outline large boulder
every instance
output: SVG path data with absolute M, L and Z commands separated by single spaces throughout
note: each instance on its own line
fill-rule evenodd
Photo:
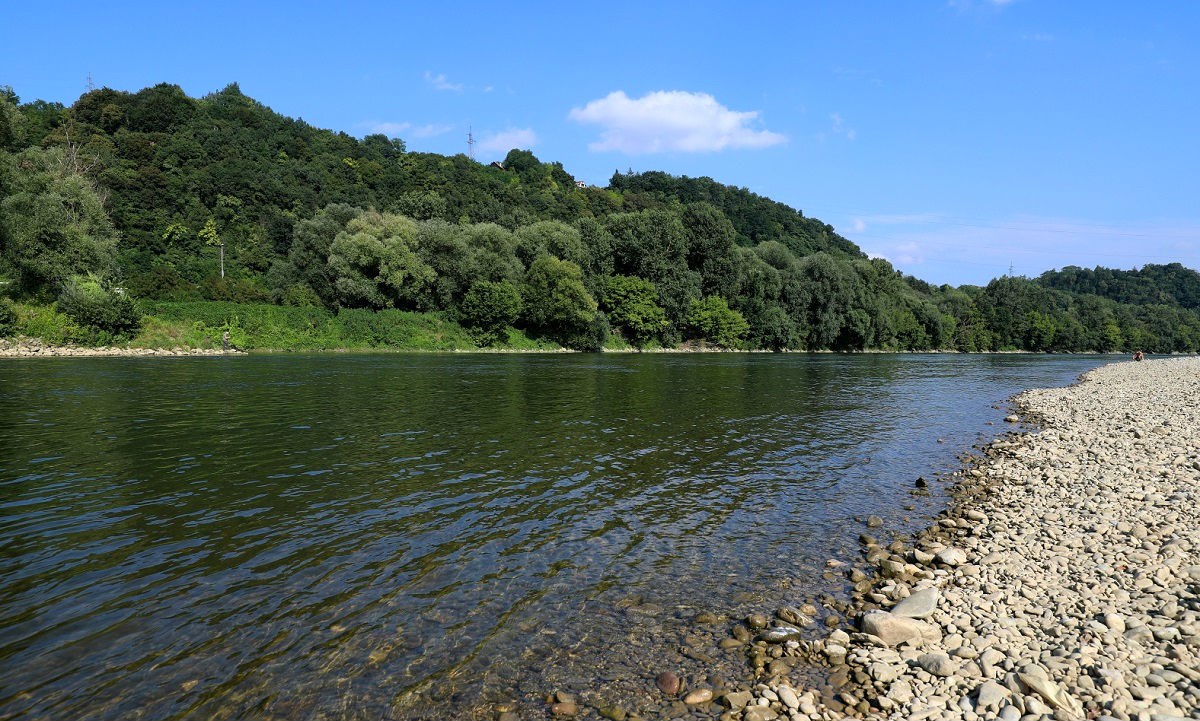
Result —
M 863 615 L 860 621 L 860 629 L 865 633 L 875 637 L 889 647 L 907 643 L 914 646 L 937 640 L 941 635 L 936 627 L 926 622 L 913 618 L 893 614 L 886 611 L 872 611 Z

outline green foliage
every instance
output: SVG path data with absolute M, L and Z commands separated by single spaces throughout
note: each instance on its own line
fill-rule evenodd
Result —
M 730 309 L 726 300 L 718 296 L 708 296 L 692 303 L 687 316 L 687 324 L 693 336 L 725 348 L 738 348 L 743 337 L 749 332 L 749 325 L 743 316 L 738 311 Z
M 0 337 L 7 337 L 16 334 L 18 317 L 12 302 L 9 299 L 0 297 Z
M 615 174 L 607 188 L 579 187 L 562 166 L 519 149 L 509 153 L 502 168 L 465 157 L 408 152 L 402 139 L 375 134 L 359 139 L 279 115 L 241 92 L 236 83 L 202 98 L 190 98 L 176 85 L 163 84 L 131 93 L 104 88 L 86 93 L 71 107 L 39 101 L 22 104 L 11 88 L 0 88 L 0 273 L 14 278 L 8 293 L 49 303 L 74 275 L 120 278 L 130 296 L 191 306 L 201 300 L 228 301 L 246 310 L 216 326 L 154 316 L 145 319 L 139 342 L 209 343 L 222 327 L 255 348 L 443 346 L 438 334 L 470 348 L 472 338 L 455 324 L 424 327 L 413 318 L 461 318 L 480 342 L 543 348 L 549 338 L 581 349 L 626 342 L 672 346 L 697 329 L 690 312 L 718 297 L 750 327 L 724 337 L 728 344 L 770 349 L 1007 350 L 1200 351 L 1200 274 L 1176 263 L 1129 270 L 1064 268 L 1033 279 L 1001 277 L 984 287 L 937 288 L 870 258 L 826 224 L 784 204 L 705 178 L 677 177 L 658 172 Z M 103 332 L 61 314 L 18 308 L 16 325 L 59 339 L 95 340 Z M 513 322 L 514 288 L 520 288 L 523 309 Z M 723 331 L 705 320 L 704 338 Z
M 481 346 L 495 345 L 507 338 L 509 329 L 520 317 L 522 309 L 522 300 L 519 289 L 510 282 L 506 280 L 501 282 L 480 281 L 471 287 L 462 301 L 460 312 L 460 322 L 472 331 L 472 335 Z
M 92 333 L 78 325 L 66 314 L 58 311 L 54 305 L 41 305 L 14 303 L 13 308 L 16 314 L 13 335 L 21 335 L 40 339 L 47 344 L 58 345 L 88 341 Z
M 140 314 L 133 300 L 123 291 L 106 286 L 95 276 L 73 278 L 68 281 L 57 300 L 58 309 L 81 326 L 103 333 L 112 338 L 128 337 L 136 331 L 140 323 Z
M 550 256 L 541 256 L 530 266 L 522 292 L 525 319 L 534 330 L 570 348 L 583 348 L 594 344 L 598 305 L 583 285 L 581 268 L 573 263 Z
M 665 313 L 656 303 L 657 291 L 653 283 L 640 278 L 628 276 L 611 276 L 601 283 L 600 306 L 604 311 L 610 324 L 620 329 L 632 345 L 639 348 L 659 338 L 670 326 Z
M 18 290 L 30 294 L 56 293 L 71 276 L 90 272 L 107 273 L 114 269 L 117 235 L 104 210 L 100 197 L 91 181 L 79 171 L 70 155 L 61 148 L 31 148 L 13 156 L 0 159 L 7 167 L 2 172 L 4 179 L 4 195 L 0 200 L 0 239 L 5 260 L 18 272 Z
M 337 235 L 330 246 L 328 262 L 339 302 L 348 307 L 420 309 L 437 275 L 415 252 L 417 224 L 402 216 L 369 212 L 351 219 L 346 225 L 346 229 Z
M 374 349 L 442 351 L 475 348 L 474 343 L 465 329 L 437 314 L 412 313 L 397 310 L 373 311 L 362 309 L 342 309 L 336 313 L 317 307 L 292 307 L 267 304 L 247 304 L 205 301 L 184 303 L 161 302 L 147 303 L 143 332 L 134 341 L 134 345 L 153 346 L 187 345 L 193 347 L 219 347 L 222 333 L 229 330 L 234 346 L 251 350 L 281 350 Z

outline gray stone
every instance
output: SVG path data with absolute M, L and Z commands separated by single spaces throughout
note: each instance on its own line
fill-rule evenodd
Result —
M 936 554 L 937 561 L 944 565 L 951 567 L 956 567 L 966 562 L 967 558 L 965 551 L 957 548 L 947 548 L 940 551 Z
M 1007 689 L 991 680 L 982 683 L 976 690 L 976 705 L 977 709 L 990 710 L 998 709 L 1001 703 L 1011 695 Z
M 878 638 L 887 646 L 895 646 L 905 643 L 918 646 L 929 641 L 937 640 L 940 635 L 936 628 L 921 620 L 895 615 L 885 611 L 874 611 L 866 614 L 861 618 L 860 626 L 862 631 Z
M 799 699 L 794 690 L 788 686 L 780 686 L 777 690 L 777 694 L 781 702 L 789 709 L 798 709 L 800 704 Z
M 773 721 L 779 717 L 778 713 L 769 707 L 765 706 L 752 706 L 746 708 L 743 714 L 743 721 Z
M 925 653 L 916 659 L 917 665 L 927 672 L 935 676 L 942 677 L 947 677 L 953 674 L 957 669 L 957 665 L 947 654 L 939 652 Z
M 867 674 L 874 680 L 881 683 L 890 683 L 899 677 L 899 669 L 892 665 L 883 661 L 875 661 L 868 666 L 867 670 Z
M 793 626 L 782 624 L 768 628 L 758 635 L 759 640 L 765 641 L 769 643 L 782 643 L 788 640 L 799 639 L 802 633 L 800 629 Z
M 925 618 L 933 614 L 940 599 L 940 594 L 937 588 L 927 588 L 915 592 L 895 605 L 890 611 L 893 615 L 912 618 Z
M 736 691 L 725 694 L 722 700 L 731 710 L 740 710 L 748 705 L 753 699 L 753 695 L 748 691 Z

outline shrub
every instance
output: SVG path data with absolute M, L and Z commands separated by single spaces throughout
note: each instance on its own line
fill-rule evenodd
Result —
M 474 284 L 463 299 L 460 310 L 460 320 L 471 332 L 480 345 L 494 345 L 504 340 L 507 335 L 507 330 L 520 316 L 522 308 L 522 300 L 518 289 L 509 281 L 492 282 L 488 281 L 480 281 Z
M 57 304 L 60 311 L 82 326 L 119 337 L 131 335 L 140 325 L 140 314 L 133 300 L 122 291 L 104 286 L 96 277 L 75 277 L 68 282 L 59 296 Z
M 694 336 L 727 348 L 737 348 L 749 329 L 749 325 L 738 311 L 730 309 L 725 299 L 719 296 L 708 296 L 700 300 L 693 301 L 689 310 L 686 321 Z
M 10 301 L 6 298 L 0 298 L 0 337 L 7 337 L 12 335 L 16 332 L 17 318 L 17 314 Z

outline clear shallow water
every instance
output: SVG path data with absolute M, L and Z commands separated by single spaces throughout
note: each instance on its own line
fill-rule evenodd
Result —
M 970 356 L 641 355 L 561 356 L 320 355 L 229 358 L 0 360 L 0 718 L 445 718 L 489 715 L 498 700 L 530 703 L 549 690 L 568 687 L 652 711 L 651 678 L 664 667 L 699 673 L 709 664 L 679 655 L 680 647 L 705 643 L 689 620 L 700 610 L 729 614 L 769 609 L 840 588 L 821 574 L 827 557 L 852 558 L 865 515 L 883 515 L 890 529 L 914 529 L 938 502 L 909 496 L 914 477 L 953 469 L 956 454 L 1000 431 L 1003 399 L 1024 388 L 1063 385 L 1110 357 Z M 743 662 L 722 656 L 716 666 L 733 675 Z

